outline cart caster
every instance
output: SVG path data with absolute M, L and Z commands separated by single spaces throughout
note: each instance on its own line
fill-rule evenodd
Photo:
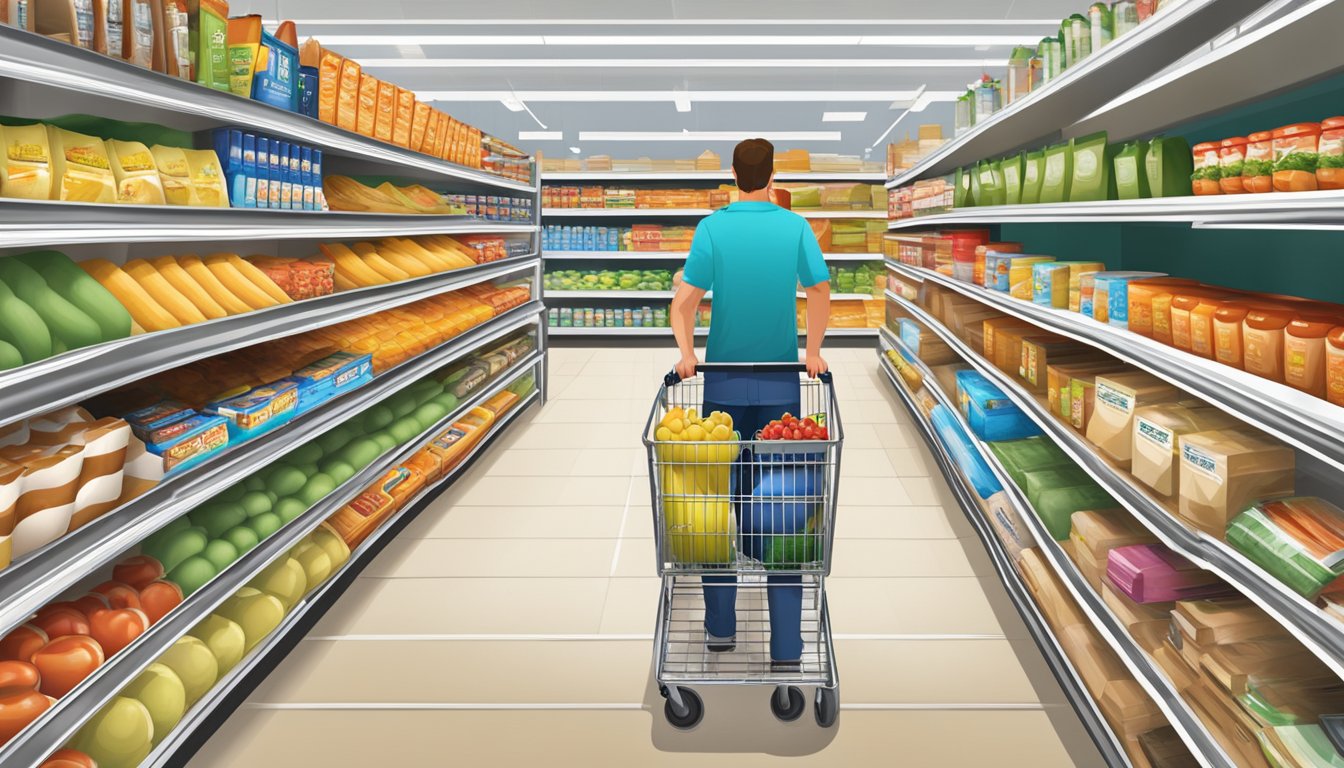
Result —
M 679 729 L 686 730 L 695 727 L 701 720 L 704 712 L 703 703 L 699 696 L 691 689 L 666 686 L 660 689 L 660 693 L 666 698 L 664 710 L 665 716 L 669 723 Z
M 783 722 L 791 722 L 797 720 L 802 714 L 805 708 L 805 698 L 801 690 L 795 686 L 778 686 L 770 698 L 770 708 L 775 717 Z
M 820 727 L 829 728 L 835 724 L 838 717 L 839 703 L 837 688 L 817 688 L 814 705 L 815 718 Z

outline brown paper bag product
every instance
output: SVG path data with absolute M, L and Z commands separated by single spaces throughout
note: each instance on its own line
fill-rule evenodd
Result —
M 1197 710 L 1201 710 L 1208 715 L 1212 726 L 1209 730 L 1237 764 L 1251 768 L 1271 768 L 1259 746 L 1257 735 L 1261 729 L 1259 723 L 1236 703 L 1216 690 L 1211 682 L 1201 679 L 1200 683 L 1191 687 L 1189 695 L 1197 705 Z
M 1164 603 L 1142 604 L 1136 602 L 1119 590 L 1107 579 L 1103 579 L 1101 594 L 1104 602 L 1125 628 L 1135 637 L 1143 636 L 1153 638 L 1151 646 L 1144 649 L 1152 653 L 1170 630 L 1171 618 L 1174 603 Z
M 1092 361 L 1080 360 L 1057 364 L 1047 364 L 1047 402 L 1050 412 L 1071 423 L 1071 398 L 1072 382 L 1075 377 L 1079 377 L 1127 370 L 1127 365 L 1112 359 L 1102 357 Z
M 1103 715 L 1122 738 L 1129 738 L 1166 725 L 1168 720 L 1153 700 L 1139 684 L 1130 677 L 1123 679 L 1110 681 L 1105 687 L 1098 701 Z
M 1156 538 L 1125 510 L 1087 510 L 1073 513 L 1071 520 L 1070 540 L 1074 543 L 1076 555 L 1075 559 L 1080 571 L 1094 590 L 1099 591 L 1105 578 L 1109 550 L 1119 547 L 1156 542 Z
M 68 530 L 72 531 L 99 517 L 117 506 L 123 491 L 123 477 L 128 444 L 131 434 L 130 425 L 120 418 L 108 417 L 88 425 L 78 438 L 85 448 L 75 507 Z
M 1032 335 L 1023 337 L 1019 364 L 1018 376 L 1033 392 L 1040 393 L 1046 390 L 1048 382 L 1048 368 L 1051 363 L 1064 362 L 1079 360 L 1086 361 L 1099 359 L 1098 353 L 1093 349 L 1063 337 L 1052 335 Z
M 8 566 L 12 560 L 13 534 L 17 520 L 17 502 L 22 492 L 25 467 L 0 460 L 0 570 Z
M 1184 434 L 1221 429 L 1238 426 L 1240 422 L 1221 410 L 1198 401 L 1181 401 L 1145 406 L 1136 410 L 1133 431 L 1133 457 L 1131 474 L 1165 500 L 1173 498 L 1179 494 L 1179 437 Z
M 431 111 L 429 106 L 416 100 L 413 106 L 412 127 L 410 135 L 410 148 L 415 151 L 422 151 Z
M 1019 331 L 1019 338 L 1022 333 L 1027 333 L 1038 329 L 1034 326 L 1018 318 L 1005 316 L 1000 318 L 987 319 L 983 321 L 982 327 L 984 336 L 983 356 L 992 363 L 995 359 L 995 353 L 997 346 L 999 333 L 1014 330 Z
M 1099 698 L 1109 682 L 1130 678 L 1128 671 L 1117 655 L 1100 637 L 1090 623 L 1082 623 L 1063 628 L 1058 634 L 1060 644 L 1082 679 L 1093 698 Z
M 396 101 L 396 85 L 383 81 L 378 81 L 378 85 L 374 132 L 374 137 L 380 140 L 391 143 L 393 138 L 393 127 L 395 119 Z
M 361 73 L 359 84 L 357 117 L 355 131 L 361 135 L 371 137 L 375 135 L 379 86 L 380 80 L 366 73 Z
M 84 446 L 66 446 L 58 449 L 51 449 L 26 461 L 22 492 L 17 503 L 17 515 L 13 538 L 13 556 L 17 558 L 37 549 L 63 535 L 68 529 L 74 510 L 84 451 Z
M 318 45 L 320 53 L 319 69 L 318 116 L 320 120 L 329 124 L 337 125 L 337 117 L 343 57 Z M 313 45 L 317 45 L 316 41 L 309 40 Z
M 1177 602 L 1172 612 L 1172 623 L 1180 628 L 1183 634 L 1193 642 L 1205 648 L 1211 648 L 1218 645 L 1230 645 L 1268 639 L 1287 639 L 1289 635 L 1282 625 L 1249 600 L 1244 598 L 1215 598 L 1209 599 Z
M 1046 563 L 1038 547 L 1023 550 L 1017 562 L 1017 567 L 1047 622 L 1058 633 L 1067 627 L 1088 622 L 1050 566 Z
M 1118 466 L 1125 469 L 1130 468 L 1133 452 L 1133 421 L 1135 411 L 1141 406 L 1178 400 L 1184 395 L 1173 386 L 1145 372 L 1133 372 L 1099 375 L 1095 381 L 1095 404 L 1094 413 L 1085 433 L 1089 441 Z
M 1005 317 L 1002 312 L 978 303 L 965 306 L 958 306 L 950 315 L 947 324 L 957 336 L 965 339 L 970 328 L 979 327 L 982 322 L 990 319 Z M 978 350 L 984 347 L 974 347 Z
M 336 98 L 335 121 L 336 125 L 343 129 L 354 132 L 358 126 L 358 117 L 360 86 L 362 72 L 359 63 L 349 59 L 342 59 L 341 64 L 339 82 Z
M 1295 487 L 1295 455 L 1293 449 L 1252 428 L 1231 428 L 1184 435 L 1179 438 L 1181 454 L 1179 514 L 1200 529 L 1221 539 L 1225 536 L 1228 521 L 1258 499 L 1291 495 Z
M 393 143 L 409 149 L 411 132 L 414 115 L 414 92 L 398 87 L 397 91 L 396 108 L 393 126 Z
M 189 18 L 185 0 L 155 0 L 155 12 L 160 32 L 156 47 L 158 51 L 155 58 L 161 57 L 161 63 L 156 61 L 155 69 L 164 72 L 173 77 L 186 80 L 192 79 L 189 37 Z

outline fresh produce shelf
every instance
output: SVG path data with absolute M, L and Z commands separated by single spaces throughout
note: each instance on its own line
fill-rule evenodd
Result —
M 191 131 L 235 124 L 312 145 L 331 155 L 357 159 L 360 167 L 337 163 L 350 172 L 379 171 L 431 181 L 453 181 L 454 191 L 479 191 L 489 195 L 501 190 L 536 193 L 532 183 L 513 180 L 447 162 L 350 132 L 302 115 L 158 73 L 72 45 L 6 26 L 0 29 L 0 77 L 46 87 L 60 88 L 78 95 L 81 104 L 92 100 L 111 117 L 115 111 L 134 121 L 157 120 Z
M 1314 191 L 1310 192 L 1168 197 L 1139 200 L 971 207 L 933 215 L 890 221 L 887 228 L 893 231 L 968 224 L 1095 222 L 1106 223 L 1140 222 L 1151 223 L 1189 223 L 1196 227 L 1273 228 L 1283 226 L 1344 228 L 1344 191 Z
M 1001 541 L 985 519 L 975 493 L 961 474 L 952 458 L 882 352 L 887 347 L 898 348 L 899 342 L 884 335 L 879 350 L 879 365 L 889 382 L 909 411 L 963 513 L 975 530 L 1005 590 L 1066 697 L 1108 766 L 1119 768 L 1132 765 L 1118 737 L 1100 712 L 1097 702 L 1091 697 L 1081 676 L 1062 648 L 1031 595 Z M 934 382 L 934 377 L 920 362 L 918 366 L 924 374 L 926 382 Z
M 1110 142 L 1142 138 L 1247 103 L 1253 103 L 1344 70 L 1344 60 L 1337 54 L 1337 30 L 1344 26 L 1344 5 L 1328 0 L 1311 0 L 1287 11 L 1206 54 L 1126 92 L 1063 131 L 1064 138 L 1083 136 L 1106 129 Z M 1264 61 L 1293 61 L 1289 67 L 1265 67 Z
M 150 334 L 142 334 L 71 351 L 15 369 L 0 372 L 0 425 L 44 413 L 166 369 L 252 344 L 334 324 L 429 297 L 523 271 L 540 269 L 540 260 L 532 254 L 379 286 L 350 290 Z
M 714 213 L 713 209 L 649 209 L 627 208 L 546 208 L 542 210 L 542 217 L 565 218 L 700 218 Z M 883 210 L 861 211 L 848 210 L 838 211 L 807 210 L 809 211 L 793 211 L 804 218 L 815 219 L 887 219 L 887 212 Z
M 977 438 L 961 414 L 961 410 L 936 385 L 928 388 L 940 402 L 950 410 L 1007 493 L 1022 520 L 1030 528 L 1040 550 L 1090 621 L 1165 715 L 1187 746 L 1203 765 L 1221 768 L 1233 768 L 1238 764 L 1231 759 L 1186 702 L 1168 676 L 1145 652 L 1092 588 L 1058 542 L 1054 540 L 1029 501 L 1008 475 L 994 454 Z M 884 330 L 883 341 L 894 348 L 903 349 L 900 341 Z M 926 381 L 934 381 L 931 373 L 925 368 Z M 919 322 L 927 326 L 927 319 L 919 317 Z
M 943 340 L 967 362 L 986 376 L 1038 424 L 1050 438 L 1166 545 L 1235 587 L 1274 618 L 1337 674 L 1344 678 L 1344 626 L 1222 541 L 1189 527 L 1172 515 L 1161 502 L 1099 456 L 1078 433 L 1050 415 L 1045 407 L 1011 378 L 970 348 L 954 334 L 921 308 L 895 294 L 888 294 L 889 299 L 895 302 Z
M 328 579 L 294 606 L 279 626 L 253 649 L 186 713 L 175 728 L 141 764 L 142 768 L 182 764 L 182 752 L 202 729 L 212 732 L 211 724 L 214 718 L 225 716 L 231 711 L 230 697 L 250 677 L 265 677 L 289 650 L 330 607 L 391 538 L 457 480 L 480 454 L 507 430 L 508 426 L 542 396 L 538 388 L 504 415 L 452 471 L 437 482 L 426 486 L 416 497 L 394 513 L 351 552 L 350 558 L 330 575 Z M 489 387 L 468 406 L 464 406 L 450 418 L 458 418 L 473 405 L 486 400 L 517 379 L 514 375 Z M 519 361 L 521 374 L 525 373 L 528 362 Z
M 684 261 L 690 253 L 684 251 L 548 251 L 543 253 L 543 258 L 547 260 L 624 261 Z M 882 260 L 883 256 L 879 253 L 824 253 L 823 258 L 828 262 L 873 262 Z
M 1290 387 L 1190 354 L 1137 334 L 1103 324 L 1080 314 L 1047 308 L 923 269 L 887 261 L 888 267 L 899 274 L 933 282 L 1048 330 L 1090 345 L 1176 385 L 1332 465 L 1344 471 L 1344 409 Z
M 731 171 L 671 172 L 592 171 L 584 172 L 542 173 L 542 183 L 566 181 L 628 181 L 632 182 L 651 181 L 701 181 L 732 182 L 733 178 Z M 887 179 L 883 172 L 776 172 L 774 179 L 781 182 L 834 181 L 883 182 Z
M 148 629 L 122 651 L 105 662 L 0 750 L 0 768 L 36 765 L 70 739 L 78 728 L 174 643 L 254 577 L 388 470 L 408 457 L 497 389 L 491 388 L 469 400 L 439 422 L 400 447 L 391 449 L 245 554 Z M 515 370 L 524 371 L 544 359 L 543 349 L 516 363 Z
M 293 239 L 339 240 L 402 235 L 487 233 L 492 234 L 521 234 L 537 232 L 537 225 L 481 220 L 465 216 L 455 216 L 271 210 L 262 209 L 96 204 L 55 201 L 5 200 L 0 209 L 0 232 L 6 248 L 88 243 L 198 242 Z
M 456 337 L 444 344 L 375 378 L 372 382 L 332 400 L 259 437 L 229 449 L 198 467 L 169 478 L 143 495 L 31 553 L 0 572 L 0 593 L 6 596 L 0 604 L 0 635 L 27 620 L 37 609 L 55 599 L 161 527 L 236 482 L 339 423 L 459 357 L 522 328 L 539 326 L 544 310 L 540 301 L 531 301 Z
M 1263 5 L 1253 0 L 1188 0 L 1165 10 L 1063 72 L 1056 80 L 1016 101 L 939 147 L 910 169 L 887 182 L 888 187 L 902 186 L 918 179 L 950 173 L 958 167 L 1033 146 L 1051 143 L 1060 137 L 1062 127 L 1069 126 L 1110 101 L 1115 94 L 1126 91 L 1174 63 Z M 1219 85 L 1228 89 L 1233 81 L 1225 81 Z

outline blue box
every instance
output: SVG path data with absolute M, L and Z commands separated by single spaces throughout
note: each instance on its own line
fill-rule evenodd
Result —
M 256 178 L 257 176 L 255 203 L 255 208 L 270 208 L 270 181 L 269 148 L 270 140 L 265 137 L 257 137 L 256 142 Z
M 319 210 L 323 211 L 328 210 L 328 206 L 325 197 L 323 186 L 322 157 L 322 151 L 315 148 L 312 151 L 312 165 L 313 183 L 315 190 L 315 210 Z
M 299 65 L 298 89 L 299 93 L 299 113 L 314 119 L 318 118 L 319 72 L 317 67 Z
M 147 443 L 161 442 L 161 433 L 164 428 L 196 415 L 195 411 L 188 405 L 175 401 L 163 401 L 151 406 L 137 410 L 123 416 L 137 437 Z
M 311 147 L 303 146 L 300 150 L 300 177 L 303 189 L 302 209 L 308 211 L 315 210 L 315 191 L 313 177 L 313 151 Z
M 178 421 L 162 432 L 159 442 L 146 442 L 146 450 L 151 454 L 162 457 L 165 474 L 184 470 L 199 463 L 224 450 L 230 442 L 228 420 L 219 416 L 204 414 L 195 414 Z
M 243 172 L 246 179 L 243 200 L 243 207 L 253 208 L 257 207 L 257 136 L 246 132 L 243 136 L 243 150 L 242 154 L 243 166 Z
M 281 140 L 276 143 L 276 153 L 277 166 L 275 171 L 280 181 L 280 201 L 279 208 L 287 210 L 292 208 L 292 191 L 293 185 L 290 170 L 289 158 L 291 146 L 289 142 Z
M 976 370 L 963 370 L 956 372 L 958 404 L 971 429 L 980 439 L 991 442 L 1019 439 L 1041 434 L 1041 429 L 995 385 Z
M 284 182 L 283 168 L 280 159 L 280 148 L 282 144 L 288 144 L 273 138 L 269 143 L 268 166 L 268 174 L 271 181 L 271 186 L 268 208 L 277 209 L 281 208 L 282 193 Z
M 899 337 L 903 345 L 913 354 L 917 357 L 920 353 L 920 343 L 921 337 L 924 331 L 917 323 L 912 320 L 902 317 L 899 321 Z
M 296 371 L 286 380 L 296 384 L 298 388 L 298 413 L 302 413 L 333 398 L 363 386 L 374 379 L 370 355 L 345 352 L 337 352 Z
M 266 432 L 287 422 L 297 413 L 298 385 L 287 379 L 254 388 L 243 394 L 208 404 L 206 408 L 207 413 L 223 417 L 228 423 L 229 442 L 241 442 Z
M 299 66 L 297 49 L 282 41 L 263 29 L 261 43 L 263 54 L 258 59 L 264 59 L 266 66 L 255 73 L 251 96 L 255 100 L 292 112 L 299 111 Z
M 1108 325 L 1128 329 L 1128 284 L 1135 280 L 1156 277 L 1166 277 L 1165 273 L 1127 271 L 1129 272 L 1098 272 L 1095 277 L 1093 297 L 1093 308 L 1104 295 L 1106 305 Z

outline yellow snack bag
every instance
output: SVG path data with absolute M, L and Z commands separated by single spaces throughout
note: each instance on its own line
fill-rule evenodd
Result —
M 47 200 L 51 195 L 51 154 L 47 129 L 42 123 L 26 126 L 0 126 L 0 140 L 3 144 L 5 153 L 4 161 L 0 166 L 0 196 L 11 198 Z
M 116 202 L 147 205 L 166 205 L 165 194 L 153 155 L 143 143 L 108 140 L 106 144 L 116 184 Z
M 191 172 L 184 152 L 181 148 L 155 145 L 150 150 L 155 162 L 167 204 L 186 206 L 200 204 L 196 201 L 191 180 Z
M 51 150 L 53 178 L 50 199 L 75 202 L 98 203 L 112 203 L 116 201 L 115 180 L 104 142 L 101 138 L 88 136 L 48 125 L 48 138 Z
M 227 191 L 225 178 L 217 154 L 212 150 L 182 149 L 189 171 L 190 181 L 196 200 L 194 204 L 207 207 L 229 207 L 230 203 Z

